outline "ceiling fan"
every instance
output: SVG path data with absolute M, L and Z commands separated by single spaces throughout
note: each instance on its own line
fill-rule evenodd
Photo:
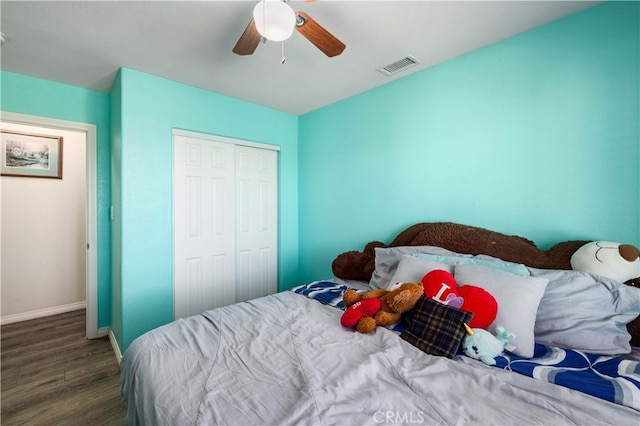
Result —
M 253 17 L 234 47 L 233 52 L 239 55 L 252 55 L 260 42 L 268 40 L 279 41 L 287 39 L 295 29 L 326 55 L 330 57 L 340 55 L 347 46 L 304 12 L 294 12 L 286 1 L 274 0 L 261 0 L 254 8 Z

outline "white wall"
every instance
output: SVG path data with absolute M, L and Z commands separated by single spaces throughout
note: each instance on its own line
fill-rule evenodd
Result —
M 51 179 L 1 176 L 0 181 L 1 202 L 0 227 L 1 246 L 0 251 L 1 319 L 3 324 L 85 307 L 86 279 L 86 137 L 84 133 L 7 123 L 1 123 L 2 129 L 63 136 L 63 179 Z

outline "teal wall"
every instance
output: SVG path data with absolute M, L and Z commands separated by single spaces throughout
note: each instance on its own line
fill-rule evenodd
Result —
M 111 286 L 111 264 L 110 225 L 108 213 L 110 204 L 110 157 L 109 98 L 107 94 L 8 72 L 0 71 L 0 110 L 10 112 L 92 124 L 96 125 L 97 131 L 97 243 L 98 327 L 110 326 Z
M 331 276 L 330 264 L 337 254 L 349 250 L 361 250 L 366 242 L 376 239 L 387 242 L 408 225 L 426 221 L 453 221 L 528 237 L 544 248 L 558 241 L 573 239 L 594 239 L 620 241 L 640 245 L 640 168 L 639 97 L 640 61 L 639 2 L 603 4 L 307 114 L 300 118 L 300 268 L 302 281 Z
M 112 113 L 120 122 L 118 135 L 114 129 L 113 151 L 114 177 L 112 189 L 116 216 L 113 227 L 114 259 L 121 259 L 120 270 L 114 270 L 114 294 L 120 294 L 120 300 L 114 300 L 114 323 L 121 317 L 120 329 L 116 335 L 123 351 L 139 334 L 173 320 L 172 169 L 172 130 L 178 128 L 280 146 L 279 161 L 279 250 L 279 289 L 289 288 L 298 283 L 298 117 L 128 69 L 121 69 L 112 93 Z

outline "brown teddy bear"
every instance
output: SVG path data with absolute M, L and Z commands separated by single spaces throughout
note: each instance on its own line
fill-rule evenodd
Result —
M 422 284 L 410 283 L 404 283 L 393 290 L 374 290 L 363 293 L 359 293 L 352 289 L 346 290 L 343 295 L 343 300 L 348 312 L 350 307 L 354 306 L 364 300 L 375 298 L 381 301 L 376 313 L 371 316 L 364 314 L 360 316 L 355 325 L 355 329 L 359 332 L 364 333 L 368 333 L 374 331 L 377 326 L 389 326 L 399 321 L 402 314 L 407 312 L 415 307 L 418 301 L 424 292 Z
M 350 251 L 338 255 L 331 265 L 334 276 L 345 279 L 364 280 L 369 281 L 375 268 L 375 248 L 379 247 L 414 246 L 426 245 L 440 247 L 455 252 L 474 255 L 483 254 L 492 256 L 507 261 L 517 263 L 523 263 L 531 267 L 545 269 L 572 269 L 570 264 L 571 256 L 581 247 L 589 241 L 584 240 L 560 242 L 546 251 L 538 248 L 533 242 L 523 237 L 507 235 L 481 228 L 448 222 L 418 223 L 403 231 L 388 245 L 378 241 L 374 241 L 367 244 L 362 252 Z

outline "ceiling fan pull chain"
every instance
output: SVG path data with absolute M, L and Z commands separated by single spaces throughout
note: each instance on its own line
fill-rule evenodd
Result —
M 283 64 L 285 63 L 286 59 L 284 53 L 284 41 L 283 39 L 281 46 L 281 59 L 280 63 Z

